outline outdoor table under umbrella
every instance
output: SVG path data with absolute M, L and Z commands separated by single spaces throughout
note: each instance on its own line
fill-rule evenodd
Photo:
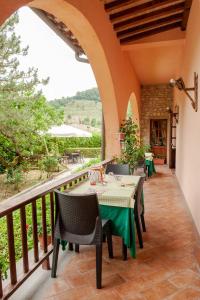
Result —
M 63 124 L 59 126 L 53 126 L 48 130 L 48 134 L 54 137 L 68 137 L 66 138 L 75 137 L 86 137 L 84 138 L 92 137 L 92 135 L 90 132 L 68 125 Z M 71 153 L 65 153 L 63 157 L 62 156 L 63 163 L 66 159 L 67 161 L 71 160 L 73 164 L 79 160 L 81 161 L 83 160 L 79 150 L 75 152 Z

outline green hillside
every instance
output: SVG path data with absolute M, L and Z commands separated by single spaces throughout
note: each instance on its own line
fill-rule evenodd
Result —
M 84 125 L 99 128 L 101 127 L 102 109 L 102 105 L 100 101 L 98 89 L 97 88 L 93 88 L 88 90 L 77 92 L 75 96 L 58 99 L 53 100 L 49 102 L 55 109 L 64 111 L 64 123 L 69 124 Z

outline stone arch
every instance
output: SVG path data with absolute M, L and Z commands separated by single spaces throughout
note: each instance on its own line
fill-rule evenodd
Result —
M 11 4 L 4 0 L 3 1 L 4 12 L 0 16 L 0 23 L 21 6 L 26 5 L 44 10 L 52 14 L 67 25 L 79 41 L 88 57 L 96 79 L 102 100 L 106 135 L 106 158 L 109 158 L 120 153 L 120 145 L 116 135 L 119 130 L 120 124 L 125 114 L 128 97 L 133 89 L 139 99 L 140 89 L 139 83 L 136 77 L 128 56 L 122 52 L 111 25 L 99 0 L 87 0 L 83 1 L 75 0 L 37 0 L 31 1 L 21 0 Z

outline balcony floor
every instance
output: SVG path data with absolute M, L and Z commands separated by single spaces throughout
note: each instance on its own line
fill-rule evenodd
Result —
M 104 243 L 103 256 L 103 273 L 102 280 L 103 287 L 100 291 L 95 288 L 95 249 L 92 247 L 80 247 L 80 253 L 66 252 L 65 259 L 60 262 L 56 279 L 51 279 L 49 272 L 43 271 L 48 274 L 47 280 L 42 285 L 40 289 L 36 288 L 37 292 L 31 297 L 26 297 L 26 299 L 71 300 L 149 300 L 160 300 L 164 299 L 169 300 L 200 299 L 200 241 L 175 177 L 169 169 L 165 166 L 161 166 L 156 168 L 158 172 L 144 184 L 145 202 L 145 216 L 147 232 L 143 234 L 144 240 L 144 249 L 139 249 L 137 244 L 137 259 L 131 259 L 129 255 L 127 262 L 121 260 L 121 240 L 118 238 L 114 238 L 114 254 L 115 258 L 112 260 L 108 259 L 106 246 Z M 26 282 L 21 289 L 26 289 Z M 11 298 L 16 300 L 17 294 Z

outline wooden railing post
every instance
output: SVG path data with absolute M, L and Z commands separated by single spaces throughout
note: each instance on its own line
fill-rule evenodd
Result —
M 26 219 L 26 213 L 25 206 L 24 206 L 20 208 L 21 226 L 22 245 L 22 251 L 23 263 L 24 273 L 27 273 L 29 270 L 28 252 L 27 237 Z
M 42 196 L 42 222 L 43 238 L 43 242 L 44 250 L 43 248 L 44 253 L 47 253 L 48 249 L 47 240 L 47 230 L 46 213 L 46 200 L 45 196 Z M 50 266 L 49 257 L 47 257 L 47 258 L 43 263 L 42 265 L 43 269 L 50 270 Z
M 32 202 L 32 228 L 33 238 L 34 254 L 34 261 L 37 262 L 38 262 L 39 258 L 38 246 L 38 242 L 37 225 L 37 215 L 36 204 L 36 200 Z
M 10 280 L 12 285 L 16 284 L 17 280 L 16 264 L 15 253 L 14 233 L 13 222 L 13 214 L 11 213 L 10 212 L 7 216 L 7 225 L 8 243 L 9 260 L 10 270 Z
M 50 214 L 51 224 L 51 230 L 52 244 L 54 243 L 54 221 L 55 223 L 54 218 L 54 195 L 52 191 L 50 194 L 50 212 L 51 216 Z

